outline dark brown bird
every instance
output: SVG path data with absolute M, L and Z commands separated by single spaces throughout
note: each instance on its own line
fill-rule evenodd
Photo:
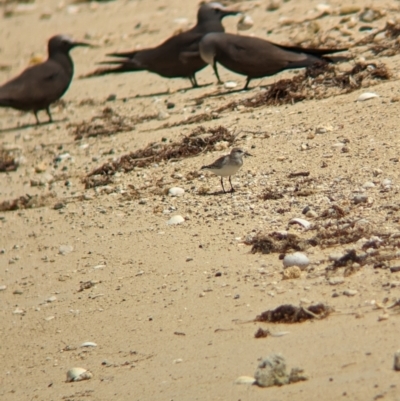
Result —
M 348 49 L 316 49 L 304 48 L 293 46 L 282 46 L 259 38 L 225 33 L 211 33 L 204 36 L 200 43 L 200 53 L 203 60 L 212 66 L 217 77 L 219 83 L 221 83 L 217 68 L 217 63 L 234 72 L 247 76 L 247 81 L 243 89 L 247 89 L 251 79 L 274 75 L 284 70 L 308 67 L 323 60 L 328 61 L 332 61 L 328 58 L 324 57 L 326 55 L 347 50 Z
M 106 61 L 100 64 L 117 64 L 118 66 L 114 68 L 110 68 L 100 69 L 87 76 L 96 76 L 114 73 L 119 73 L 146 70 L 167 78 L 188 78 L 194 88 L 198 86 L 195 75 L 200 70 L 204 68 L 207 64 L 201 58 L 199 52 L 199 42 L 204 35 L 210 32 L 224 32 L 224 28 L 221 21 L 226 16 L 239 14 L 239 12 L 224 7 L 220 4 L 215 2 L 201 5 L 198 11 L 197 18 L 197 23 L 194 27 L 187 31 L 171 37 L 157 47 L 128 52 L 107 54 L 109 56 L 123 58 L 123 60 L 116 60 Z
M 79 46 L 90 46 L 89 44 L 81 42 L 75 42 L 67 36 L 59 35 L 51 38 L 48 43 L 48 59 L 44 62 L 30 67 L 24 70 L 21 74 L 0 87 L 0 107 L 9 107 L 23 111 L 33 111 L 37 124 L 40 124 L 37 113 L 40 110 L 46 110 L 49 118 L 49 122 L 52 122 L 52 117 L 49 108 L 50 104 L 61 98 L 68 88 L 71 82 L 73 76 L 74 68 L 69 52 L 73 48 Z

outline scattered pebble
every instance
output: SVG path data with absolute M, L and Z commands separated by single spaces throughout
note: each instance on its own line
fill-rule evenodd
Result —
M 290 266 L 283 271 L 283 279 L 296 279 L 301 277 L 301 271 L 300 267 L 296 266 Z
M 354 196 L 353 200 L 355 204 L 366 203 L 368 200 L 368 196 L 364 195 L 358 195 Z
M 378 321 L 382 321 L 390 319 L 389 318 L 389 314 L 386 312 L 378 316 Z
M 309 258 L 304 254 L 300 252 L 296 252 L 292 254 L 286 254 L 283 260 L 283 262 L 284 268 L 288 268 L 292 266 L 298 266 L 301 270 L 305 270 L 309 264 L 310 262 Z
M 344 283 L 345 279 L 342 277 L 333 277 L 329 279 L 329 284 L 333 286 L 338 285 Z
M 7 286 L 5 285 L 0 285 L 0 291 L 2 291 L 6 290 Z
M 185 192 L 186 191 L 182 188 L 178 187 L 171 187 L 168 192 L 170 196 L 174 197 L 178 197 L 182 196 Z
M 358 292 L 357 290 L 353 290 L 349 289 L 350 290 L 345 290 L 343 291 L 343 295 L 351 297 L 351 296 L 355 296 Z
M 181 224 L 186 220 L 180 215 L 175 215 L 170 218 L 167 223 L 169 225 L 177 225 Z
M 285 360 L 281 355 L 277 354 L 273 354 L 268 357 L 260 362 L 256 371 L 255 376 L 256 384 L 261 387 L 281 386 L 286 384 L 293 383 L 301 381 L 308 380 L 308 376 L 304 373 L 303 369 L 297 368 L 292 368 L 290 374 L 287 373 L 286 368 L 286 364 Z
M 91 379 L 94 376 L 89 371 L 83 368 L 77 367 L 70 369 L 67 373 L 67 378 L 66 382 L 74 382 Z
M 73 251 L 73 247 L 69 245 L 60 245 L 59 250 L 59 254 L 64 255 L 66 255 L 72 252 Z

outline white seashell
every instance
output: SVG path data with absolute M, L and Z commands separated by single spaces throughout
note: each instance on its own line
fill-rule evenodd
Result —
M 300 252 L 296 252 L 294 253 L 285 255 L 283 262 L 284 268 L 287 268 L 293 266 L 297 266 L 302 270 L 306 269 L 310 262 L 309 258 L 304 254 Z
M 25 313 L 26 312 L 22 309 L 17 307 L 13 312 L 13 314 L 21 314 L 21 315 Z
M 252 385 L 256 382 L 255 378 L 248 376 L 240 376 L 235 380 L 234 384 L 239 384 Z
M 74 248 L 72 246 L 68 245 L 60 245 L 59 250 L 59 254 L 64 255 L 66 255 L 72 252 Z
M 91 379 L 94 376 L 90 372 L 83 368 L 77 367 L 70 369 L 67 373 L 67 382 L 74 382 Z
M 182 188 L 178 187 L 171 187 L 168 192 L 170 196 L 177 197 L 182 196 L 185 192 L 186 191 Z
M 92 268 L 94 269 L 98 270 L 96 269 L 102 269 L 106 267 L 106 265 L 100 264 L 102 265 L 97 265 Z
M 227 89 L 233 89 L 237 87 L 237 83 L 233 81 L 228 81 L 224 83 L 224 87 Z
M 327 13 L 331 11 L 331 6 L 327 4 L 321 3 L 319 4 L 317 4 L 315 8 L 316 8 L 317 11 Z
M 365 101 L 370 99 L 379 97 L 380 96 L 376 94 L 371 92 L 366 92 L 362 94 L 357 98 L 357 101 Z
M 6 290 L 7 286 L 5 285 L 1 285 L 0 287 L 0 291 L 2 291 Z
M 81 344 L 80 347 L 97 347 L 97 344 L 93 342 L 85 342 Z
M 306 229 L 309 229 L 311 227 L 311 223 L 304 219 L 300 218 L 294 218 L 289 221 L 289 224 L 298 224 L 302 226 Z
M 249 16 L 247 15 L 243 15 L 240 19 L 237 24 L 237 29 L 240 31 L 248 30 L 252 28 L 254 24 L 254 23 L 253 19 Z
M 178 215 L 175 215 L 170 218 L 167 223 L 169 225 L 175 225 L 182 224 L 185 220 L 182 216 Z

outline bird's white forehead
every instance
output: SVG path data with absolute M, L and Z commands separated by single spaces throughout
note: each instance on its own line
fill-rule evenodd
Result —
M 208 4 L 211 7 L 209 8 L 218 9 L 222 9 L 226 8 L 220 3 L 216 2 L 212 2 Z
M 73 40 L 72 37 L 71 37 L 68 35 L 59 35 L 59 39 L 66 42 L 71 42 L 72 44 Z

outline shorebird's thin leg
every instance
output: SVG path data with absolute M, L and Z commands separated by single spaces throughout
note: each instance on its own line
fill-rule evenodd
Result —
M 224 193 L 226 193 L 223 183 L 223 177 L 221 177 L 221 183 L 223 190 Z
M 247 77 L 245 85 L 242 90 L 247 90 L 248 88 L 248 86 L 251 80 L 251 78 Z
M 49 122 L 53 122 L 52 116 L 50 110 L 49 106 L 48 108 L 47 106 L 46 111 L 49 118 Z
M 36 124 L 39 125 L 40 125 L 40 122 L 37 114 L 37 110 L 35 110 L 33 111 L 36 119 Z
M 231 180 L 231 176 L 229 176 L 229 180 L 231 187 L 231 191 L 232 193 L 235 192 L 235 191 L 232 184 Z

